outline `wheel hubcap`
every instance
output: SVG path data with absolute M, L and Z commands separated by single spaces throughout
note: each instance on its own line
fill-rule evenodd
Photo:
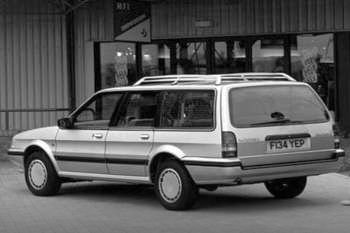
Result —
M 38 190 L 42 189 L 45 185 L 47 181 L 47 171 L 46 167 L 42 161 L 40 160 L 34 160 L 30 163 L 29 167 L 28 172 L 29 181 L 32 187 Z
M 159 187 L 160 193 L 163 199 L 171 203 L 175 202 L 179 199 L 182 189 L 182 183 L 179 175 L 174 169 L 168 168 L 164 170 L 160 173 L 159 180 Z

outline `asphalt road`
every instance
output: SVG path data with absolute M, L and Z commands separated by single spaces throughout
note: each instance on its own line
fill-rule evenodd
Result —
M 306 190 L 299 198 L 288 200 L 279 200 L 272 198 L 262 184 L 221 188 L 214 192 L 202 191 L 200 197 L 193 210 L 182 212 L 174 212 L 163 209 L 157 201 L 152 188 L 144 186 L 134 186 L 100 182 L 87 182 L 64 185 L 59 195 L 52 197 L 35 197 L 26 188 L 23 177 L 23 173 L 10 162 L 0 161 L 0 233 L 60 233 L 65 232 L 80 233 L 128 232 L 133 233 L 156 232 L 179 232 L 183 233 L 194 232 L 216 232 L 220 233 L 227 232 L 271 233 L 275 232 L 302 233 L 314 232 L 319 233 L 333 233 L 350 232 L 350 206 L 342 206 L 339 202 L 345 199 L 350 199 L 350 178 L 339 174 L 324 175 L 310 178 Z

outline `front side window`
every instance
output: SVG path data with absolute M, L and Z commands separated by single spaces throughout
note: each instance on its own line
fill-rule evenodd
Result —
M 192 90 L 190 91 L 168 91 L 164 93 L 162 100 L 162 104 L 160 122 L 160 127 L 165 128 L 214 128 L 214 91 L 196 91 Z
M 287 124 L 297 124 L 318 123 L 328 121 L 329 117 L 326 110 L 314 92 L 307 86 L 301 86 L 260 86 L 232 89 L 229 96 L 230 110 L 230 115 L 232 124 L 237 127 L 248 127 Z
M 158 93 L 154 92 L 141 92 L 139 93 L 131 93 L 129 94 L 120 111 L 117 122 L 114 126 L 121 127 L 125 127 L 129 128 L 138 127 L 153 127 L 155 123 L 156 116 L 157 110 L 157 105 Z
M 75 127 L 85 129 L 83 128 L 90 129 L 100 129 L 108 127 L 110 120 L 115 109 L 122 96 L 122 93 L 103 93 L 105 94 L 100 94 L 91 99 L 89 102 L 80 109 L 78 111 L 73 117 Z

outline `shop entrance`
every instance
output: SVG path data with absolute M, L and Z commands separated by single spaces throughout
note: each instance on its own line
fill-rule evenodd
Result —
M 153 41 L 153 43 L 127 42 L 123 41 L 103 42 L 95 43 L 97 69 L 95 75 L 95 90 L 118 86 L 132 85 L 141 77 L 145 76 L 175 74 L 214 74 L 248 72 L 284 72 L 290 75 L 298 81 L 309 83 L 318 93 L 331 110 L 336 110 L 336 84 L 333 34 L 304 34 L 300 35 L 270 36 L 259 37 L 229 38 L 223 39 L 219 38 L 171 40 Z

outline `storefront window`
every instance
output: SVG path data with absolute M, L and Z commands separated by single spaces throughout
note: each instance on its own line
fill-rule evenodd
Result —
M 246 70 L 246 54 L 245 50 L 244 43 L 239 41 L 229 41 L 225 42 L 215 42 L 215 73 L 232 73 L 245 72 Z
M 280 39 L 265 39 L 261 40 L 257 40 L 252 46 L 253 70 L 255 72 L 286 72 L 285 67 L 286 63 L 284 59 L 284 41 Z
M 206 49 L 206 43 L 204 42 L 196 42 L 192 43 L 178 43 L 176 47 L 177 65 L 177 73 L 180 74 L 207 74 Z
M 171 73 L 170 66 L 170 50 L 168 46 L 163 44 L 146 44 L 142 45 L 142 72 L 143 76 L 160 75 L 164 75 L 169 74 Z
M 306 35 L 295 36 L 292 40 L 293 42 L 291 50 L 292 54 L 291 59 L 292 76 L 299 81 L 307 82 L 314 88 L 331 110 L 334 110 L 335 106 L 335 72 L 334 55 L 333 34 L 314 35 L 308 34 Z
M 100 54 L 101 76 L 101 89 L 112 87 L 131 85 L 137 80 L 136 69 L 136 62 L 135 43 L 119 42 L 112 43 L 102 43 L 100 46 Z

